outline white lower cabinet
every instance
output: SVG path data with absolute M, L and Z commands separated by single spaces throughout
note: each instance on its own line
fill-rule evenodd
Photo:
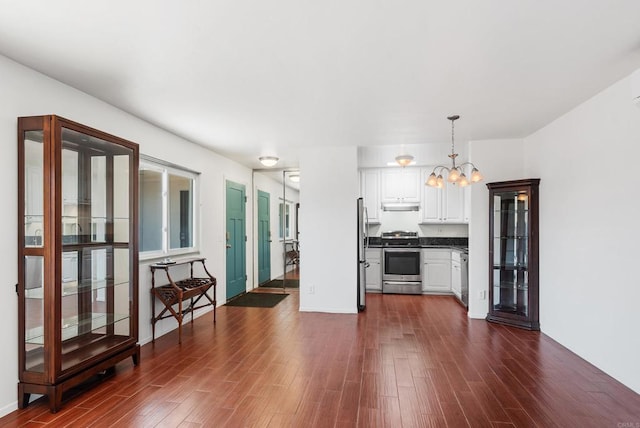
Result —
M 462 275 L 460 259 L 460 252 L 452 249 L 451 256 L 451 291 L 461 300 Z
M 432 293 L 451 293 L 451 250 L 447 249 L 422 249 L 423 266 L 422 277 L 423 282 L 422 287 L 423 292 Z
M 365 252 L 367 261 L 369 265 L 366 269 L 366 278 L 365 287 L 366 291 L 378 292 L 382 292 L 382 272 L 381 268 L 382 250 L 381 248 L 368 248 Z

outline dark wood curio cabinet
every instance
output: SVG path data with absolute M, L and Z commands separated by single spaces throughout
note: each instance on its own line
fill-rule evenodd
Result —
M 19 194 L 18 208 L 19 324 L 19 369 L 18 402 L 20 408 L 27 406 L 31 394 L 46 394 L 52 413 L 60 408 L 64 393 L 83 382 L 115 373 L 115 364 L 129 357 L 137 364 L 139 360 L 138 329 L 138 256 L 137 236 L 138 172 L 139 152 L 136 144 L 54 115 L 18 118 Z
M 532 330 L 539 330 L 538 235 L 538 190 L 540 179 L 526 179 L 504 182 L 488 183 L 490 211 L 489 228 L 490 233 L 489 248 L 490 277 L 489 282 L 489 309 L 487 320 Z

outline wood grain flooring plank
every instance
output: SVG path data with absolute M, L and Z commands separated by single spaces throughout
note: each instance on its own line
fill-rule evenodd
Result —
M 531 332 L 468 318 L 463 308 L 450 296 L 367 295 L 367 310 L 358 314 L 327 314 L 299 312 L 299 290 L 291 289 L 290 296 L 272 309 L 219 307 L 217 323 L 213 327 L 211 312 L 184 326 L 182 346 L 177 343 L 177 332 L 171 332 L 141 347 L 141 363 L 134 367 L 129 360 L 117 364 L 115 377 L 87 388 L 83 394 L 65 401 L 59 413 L 51 414 L 44 398 L 0 419 L 0 426 L 95 426 L 135 426 L 232 427 L 240 426 L 433 427 L 487 426 L 502 427 L 523 427 L 614 426 L 639 420 L 640 396 L 539 332 Z
M 491 427 L 491 422 L 483 406 L 471 391 L 456 391 L 456 397 L 457 395 L 461 407 L 469 424 L 473 427 Z
M 533 428 L 538 426 L 530 416 L 523 409 L 517 408 L 505 408 L 504 410 L 512 422 L 515 427 L 520 428 Z
M 446 401 L 440 403 L 444 417 L 448 426 L 453 427 L 469 427 L 469 422 L 468 422 L 464 412 L 457 400 L 452 401 Z
M 414 378 L 416 399 L 421 413 L 424 414 L 430 415 L 437 420 L 443 418 L 442 409 L 436 393 L 436 388 L 431 379 L 429 378 L 421 378 Z
M 357 422 L 360 399 L 360 382 L 350 381 L 352 382 L 346 382 L 341 394 L 339 405 L 336 418 L 336 424 L 343 426 L 355 426 Z
M 468 383 L 473 394 L 477 400 L 483 411 L 491 422 L 496 422 L 511 423 L 512 421 L 505 412 L 500 402 L 489 387 L 483 382 L 468 382 Z
M 382 396 L 381 399 L 381 404 L 382 418 L 384 426 L 391 427 L 402 427 L 402 416 L 398 397 Z

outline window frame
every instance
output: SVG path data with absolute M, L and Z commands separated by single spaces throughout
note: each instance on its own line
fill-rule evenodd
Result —
M 161 174 L 162 223 L 161 229 L 162 237 L 162 248 L 158 250 L 143 251 L 139 249 L 139 260 L 147 260 L 182 255 L 199 252 L 200 231 L 199 198 L 199 189 L 200 173 L 180 166 L 145 155 L 140 155 L 139 171 L 153 171 Z M 191 205 L 192 219 L 192 244 L 190 247 L 178 248 L 170 248 L 171 226 L 171 220 L 169 217 L 170 210 L 169 179 L 170 175 L 177 176 L 190 179 L 192 184 L 192 201 Z M 140 214 L 138 222 L 142 225 L 143 219 Z M 142 189 L 138 192 L 142 195 Z M 142 240 L 139 245 L 142 246 Z

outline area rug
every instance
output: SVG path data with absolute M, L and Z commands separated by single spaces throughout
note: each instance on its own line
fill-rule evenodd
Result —
M 288 296 L 288 294 L 278 293 L 255 293 L 249 292 L 237 297 L 226 303 L 226 306 L 251 307 L 255 307 L 270 308 L 276 306 L 281 301 Z
M 261 287 L 272 288 L 283 288 L 282 279 L 274 279 L 270 281 L 269 281 L 262 285 L 259 286 Z M 285 285 L 286 288 L 299 288 L 299 280 L 297 279 L 287 279 Z

